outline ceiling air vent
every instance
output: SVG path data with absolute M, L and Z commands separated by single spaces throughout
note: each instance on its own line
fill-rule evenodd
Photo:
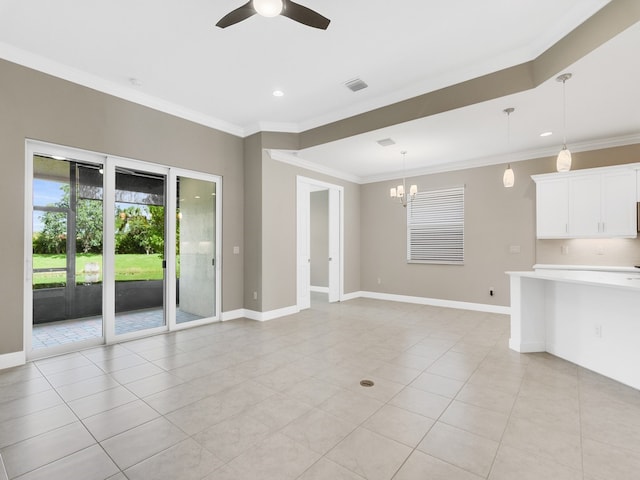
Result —
M 385 147 L 390 146 L 396 144 L 396 143 L 393 139 L 389 138 L 385 138 L 385 139 L 378 140 L 377 143 L 381 146 Z
M 364 81 L 358 78 L 345 82 L 346 87 L 350 89 L 351 91 L 356 92 L 363 89 L 367 88 L 368 86 Z

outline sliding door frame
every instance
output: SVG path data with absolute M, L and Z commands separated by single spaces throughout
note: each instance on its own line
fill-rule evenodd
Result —
M 167 206 L 168 218 L 168 240 L 165 240 L 167 258 L 177 259 L 176 238 L 177 221 L 175 213 L 177 209 L 177 183 L 179 177 L 183 177 L 215 183 L 216 200 L 215 205 L 215 248 L 214 252 L 215 290 L 215 309 L 213 317 L 204 318 L 183 323 L 177 323 L 176 295 L 177 291 L 176 284 L 176 275 L 177 261 L 167 262 L 166 276 L 172 279 L 168 284 L 168 308 L 169 330 L 174 331 L 220 321 L 221 303 L 222 245 L 222 177 L 178 168 L 171 168 L 169 175 L 169 190 Z
M 108 345 L 137 338 L 213 323 L 221 320 L 222 279 L 222 176 L 215 175 L 94 152 L 29 139 L 25 140 L 25 180 L 24 233 L 23 320 L 23 347 L 27 360 L 70 352 L 101 345 Z M 38 154 L 51 157 L 61 157 L 101 165 L 104 173 L 103 188 L 103 272 L 102 337 L 73 343 L 71 350 L 68 344 L 45 349 L 40 352 L 32 350 L 33 318 L 32 261 L 33 211 L 33 157 Z M 119 335 L 115 335 L 115 225 L 112 220 L 115 216 L 115 175 L 117 167 L 140 170 L 165 176 L 165 251 L 166 267 L 164 273 L 164 304 L 165 326 Z M 186 177 L 215 183 L 216 200 L 215 211 L 215 309 L 213 316 L 180 324 L 176 324 L 176 235 L 177 177 Z

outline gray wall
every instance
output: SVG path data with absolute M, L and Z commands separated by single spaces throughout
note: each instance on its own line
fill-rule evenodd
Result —
M 239 138 L 162 113 L 4 61 L 0 60 L 0 160 L 2 164 L 2 187 L 0 191 L 0 204 L 11 207 L 12 214 L 7 220 L 1 237 L 0 260 L 3 270 L 0 282 L 0 355 L 23 350 L 24 225 L 25 165 L 25 139 L 33 139 L 172 166 L 176 166 L 223 176 L 224 193 L 223 216 L 223 311 L 243 308 L 243 255 L 233 255 L 233 245 L 243 245 L 243 140 Z
M 297 174 L 344 187 L 344 266 L 344 292 L 348 293 L 360 291 L 360 186 L 356 184 L 273 160 L 265 151 L 262 166 L 263 171 L 262 238 L 262 254 L 263 298 L 262 311 L 268 311 L 296 305 L 296 234 L 296 190 Z
M 254 311 L 262 311 L 262 158 L 261 135 L 257 134 L 245 139 L 244 144 L 244 271 L 244 307 Z M 253 298 L 255 291 L 257 298 Z
M 311 285 L 318 287 L 329 287 L 329 229 L 328 190 L 323 191 L 311 192 L 310 199 L 310 242 L 311 264 Z
M 557 241 L 535 240 L 535 185 L 530 175 L 555 171 L 555 158 L 541 158 L 512 164 L 516 178 L 515 187 L 507 189 L 502 186 L 502 176 L 505 166 L 499 165 L 424 176 L 406 179 L 423 190 L 465 185 L 465 266 L 412 264 L 406 264 L 406 210 L 388 196 L 389 189 L 398 181 L 381 182 L 362 186 L 361 233 L 362 237 L 361 262 L 362 290 L 505 306 L 509 305 L 509 283 L 505 271 L 530 270 L 535 263 L 616 264 L 628 265 L 640 257 L 640 241 L 609 241 L 605 256 L 597 256 L 588 248 L 570 247 L 570 256 L 559 256 L 560 247 Z M 574 154 L 574 169 L 587 168 L 640 161 L 640 144 L 624 147 Z M 520 246 L 520 254 L 510 253 L 510 246 Z M 495 289 L 495 297 L 488 296 L 491 288 Z

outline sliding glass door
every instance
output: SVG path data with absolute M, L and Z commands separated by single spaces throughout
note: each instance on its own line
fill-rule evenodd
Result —
M 26 162 L 29 180 L 27 184 L 25 242 L 29 243 L 25 276 L 25 352 L 30 359 L 212 322 L 220 319 L 221 177 L 125 159 L 112 157 L 36 142 L 28 142 Z
M 177 175 L 175 182 L 177 197 L 175 240 L 176 256 L 176 324 L 185 324 L 204 319 L 213 319 L 216 315 L 216 271 L 217 243 L 216 238 L 217 198 L 216 185 L 214 181 L 190 177 L 185 175 Z
M 31 327 L 30 346 L 35 351 L 50 354 L 68 350 L 72 346 L 77 349 L 103 342 L 103 284 L 102 280 L 103 260 L 103 165 L 56 155 L 34 153 L 31 157 L 32 163 L 32 208 L 30 248 L 31 282 Z
M 166 195 L 166 172 L 164 168 L 144 169 L 130 162 L 116 161 L 115 172 L 115 185 L 113 210 L 114 240 L 114 254 L 115 320 L 115 337 L 122 337 L 140 336 L 138 332 L 147 331 L 155 332 L 164 330 L 167 326 L 165 311 L 166 287 L 165 269 Z

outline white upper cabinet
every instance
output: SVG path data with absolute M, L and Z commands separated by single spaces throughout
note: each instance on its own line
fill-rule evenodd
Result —
M 537 227 L 537 238 L 543 239 L 560 238 L 605 238 L 620 237 L 633 238 L 637 237 L 636 212 L 636 204 L 639 195 L 637 173 L 633 165 L 621 167 L 610 167 L 581 170 L 565 173 L 538 175 L 532 177 L 536 183 Z
M 568 216 L 569 212 L 568 207 L 568 182 L 566 177 L 564 178 L 548 179 L 537 183 L 536 204 L 537 238 L 566 238 L 569 236 L 568 229 Z
M 590 237 L 599 236 L 600 232 L 601 216 L 601 175 L 585 175 L 573 177 L 568 179 L 569 189 L 569 236 L 573 238 L 578 237 Z

